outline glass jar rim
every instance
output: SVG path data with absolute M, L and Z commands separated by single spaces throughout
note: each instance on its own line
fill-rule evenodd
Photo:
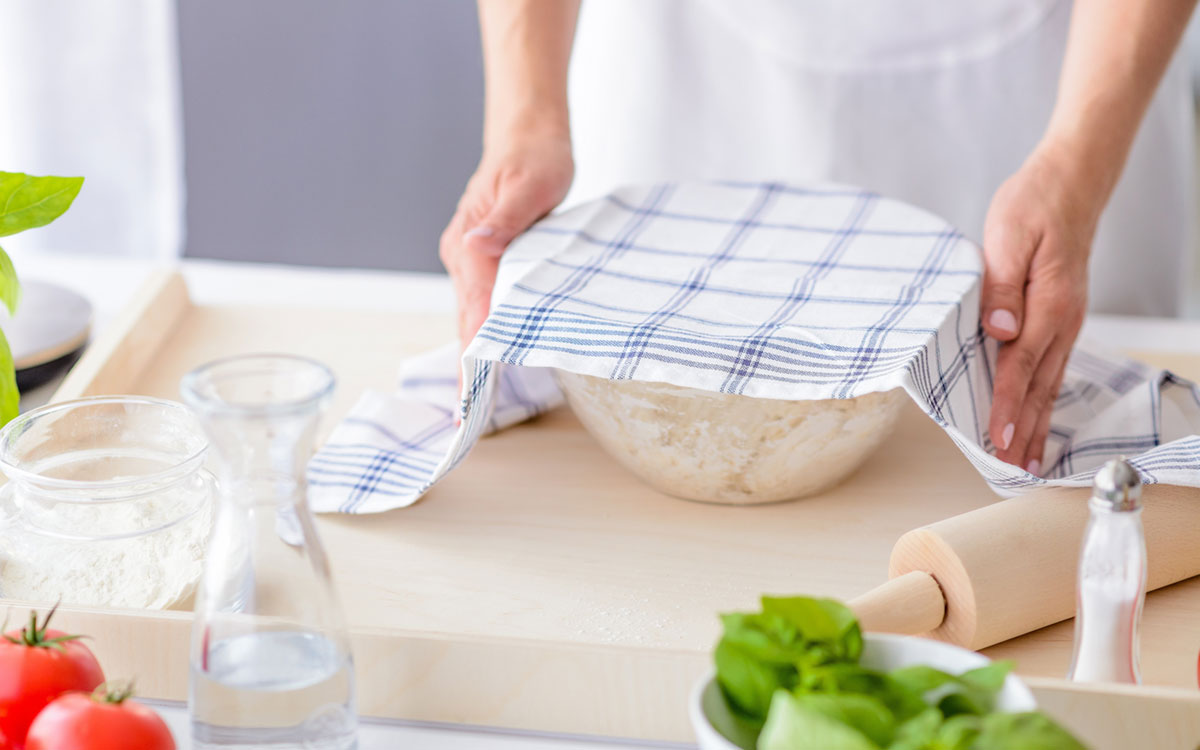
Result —
M 0 471 L 11 480 L 33 485 L 49 490 L 112 490 L 151 483 L 166 483 L 200 468 L 208 449 L 208 441 L 202 440 L 199 448 L 172 465 L 159 471 L 136 476 L 102 480 L 81 480 L 52 477 L 18 466 L 18 460 L 12 455 L 14 446 L 25 428 L 37 419 L 86 407 L 109 405 L 137 405 L 162 409 L 195 422 L 195 413 L 185 405 L 174 401 L 146 396 L 130 395 L 107 395 L 80 398 L 46 404 L 19 415 L 0 429 Z M 59 502 L 95 504 L 95 500 L 58 497 Z M 202 431 L 197 423 L 196 434 L 203 435 Z
M 330 367 L 315 359 L 301 355 L 284 353 L 254 353 L 227 356 L 206 363 L 184 374 L 181 383 L 181 392 L 185 402 L 198 412 L 211 414 L 265 417 L 283 416 L 307 410 L 328 398 L 336 386 L 336 378 Z M 260 403 L 242 403 L 226 401 L 203 393 L 204 380 L 221 377 L 222 371 L 240 366 L 276 366 L 281 364 L 304 370 L 317 376 L 317 384 L 308 391 L 295 397 Z

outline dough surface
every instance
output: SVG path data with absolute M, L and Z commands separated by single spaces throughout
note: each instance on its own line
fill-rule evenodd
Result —
M 698 501 L 728 504 L 757 504 L 795 499 L 821 492 L 846 479 L 891 433 L 906 395 L 901 389 L 849 399 L 790 401 L 724 394 L 661 383 L 615 381 L 558 370 L 555 375 L 575 415 L 606 451 L 650 485 L 667 494 Z

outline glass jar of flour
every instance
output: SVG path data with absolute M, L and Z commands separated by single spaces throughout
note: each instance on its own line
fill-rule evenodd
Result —
M 0 597 L 36 603 L 150 609 L 188 606 L 202 567 L 204 550 L 212 519 L 213 478 L 203 467 L 208 442 L 192 413 L 181 404 L 143 397 L 117 396 L 88 398 L 48 405 L 21 415 L 0 430 L 0 471 L 10 479 L 0 490 Z

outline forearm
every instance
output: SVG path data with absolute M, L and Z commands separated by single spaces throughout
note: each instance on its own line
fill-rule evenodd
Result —
M 515 135 L 564 134 L 568 129 L 567 94 L 567 72 L 580 0 L 478 0 L 485 78 L 485 109 L 484 140 L 485 150 L 490 145 L 508 140 Z
M 1067 156 L 1067 162 L 1075 165 L 1082 181 L 1096 191 L 1095 212 L 1100 213 L 1119 177 L 1140 123 L 1171 58 L 1180 41 L 1197 0 L 1076 0 L 1073 12 L 1056 105 L 1042 145 Z

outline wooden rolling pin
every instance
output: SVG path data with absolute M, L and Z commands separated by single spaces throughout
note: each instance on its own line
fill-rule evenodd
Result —
M 982 508 L 905 533 L 892 550 L 889 582 L 849 602 L 866 630 L 925 635 L 977 650 L 1075 616 L 1076 575 L 1081 544 L 1088 517 L 1089 488 L 1041 490 Z M 1148 591 L 1200 575 L 1200 489 L 1150 484 L 1143 489 L 1143 517 L 1148 559 Z

